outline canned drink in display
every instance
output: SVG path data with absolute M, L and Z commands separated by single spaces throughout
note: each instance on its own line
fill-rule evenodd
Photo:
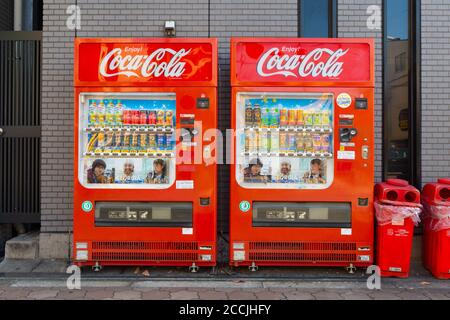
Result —
M 252 127 L 253 125 L 253 111 L 251 103 L 247 103 L 245 107 L 245 127 Z
M 278 108 L 271 108 L 270 111 L 270 122 L 269 127 L 272 128 L 278 128 L 280 124 L 280 113 Z
M 131 150 L 137 150 L 139 145 L 139 134 L 137 132 L 133 132 L 132 134 L 131 141 Z
M 270 110 L 265 105 L 261 110 L 261 127 L 264 128 L 269 128 L 270 124 Z
M 279 135 L 279 148 L 280 152 L 284 152 L 288 151 L 288 147 L 287 134 L 286 132 L 280 132 Z
M 264 153 L 270 152 L 269 151 L 269 133 L 266 131 L 259 133 L 259 152 Z
M 248 131 L 244 131 L 244 152 L 248 153 L 249 151 L 250 153 L 250 135 L 249 137 L 250 132 Z
M 131 143 L 131 132 L 127 131 L 125 131 L 123 135 L 122 146 L 123 150 L 126 151 L 130 149 Z
M 258 151 L 258 133 L 255 131 L 249 131 L 247 135 L 248 139 L 248 150 L 253 153 Z
M 291 132 L 289 133 L 288 134 L 288 151 L 291 152 L 296 152 L 297 147 L 296 144 L 296 134 L 295 132 Z
M 155 152 L 157 149 L 156 134 L 152 133 L 151 132 L 148 136 L 148 150 L 151 152 Z
M 106 138 L 104 146 L 105 146 L 105 149 L 111 149 L 113 145 L 113 143 L 114 133 L 112 131 L 108 131 L 106 134 Z
M 314 122 L 314 117 L 312 112 L 308 110 L 307 110 L 305 111 L 304 112 L 304 125 L 307 126 L 312 126 Z
M 261 109 L 259 105 L 260 104 L 255 104 L 253 110 L 253 126 L 256 127 L 261 127 Z
M 331 152 L 330 147 L 330 141 L 331 137 L 330 134 L 323 134 L 321 137 L 321 151 L 324 153 L 329 153 Z
M 302 109 L 298 109 L 296 110 L 297 114 L 297 126 L 304 126 L 304 118 L 303 111 Z
M 304 138 L 304 144 L 305 152 L 308 153 L 313 153 L 314 151 L 314 147 L 313 142 L 312 135 L 308 133 L 304 133 L 303 140 Z
M 148 112 L 148 121 L 147 121 L 149 125 L 156 125 L 156 121 L 157 117 L 156 112 L 155 110 L 152 110 Z
M 143 150 L 147 150 L 147 134 L 145 133 L 141 133 L 140 136 L 139 142 L 140 150 L 145 151 Z
M 173 111 L 169 110 L 168 109 L 165 113 L 165 126 L 172 126 L 173 124 Z
M 114 148 L 117 150 L 121 148 L 122 144 L 122 135 L 120 131 L 116 131 L 118 132 L 115 132 L 114 143 Z
M 277 131 L 272 131 L 270 134 L 270 152 L 273 153 L 277 153 L 280 151 L 280 147 L 279 142 L 280 141 L 279 132 Z
M 168 133 L 167 135 L 166 133 L 166 150 L 172 151 L 174 148 L 175 141 L 174 141 L 173 137 L 174 137 L 172 133 Z
M 289 109 L 288 112 L 288 126 L 295 126 L 297 122 L 297 113 L 295 109 Z
M 105 133 L 103 132 L 99 132 L 97 136 L 97 146 L 98 148 L 103 149 L 105 146 Z
M 139 124 L 142 125 L 146 125 L 147 123 L 147 112 L 144 110 L 140 110 L 140 119 Z
M 159 133 L 158 135 L 157 133 L 156 140 L 157 146 L 157 150 L 165 150 L 166 144 L 165 138 L 165 134 L 163 133 Z
M 280 126 L 287 126 L 288 122 L 288 110 L 284 108 L 280 109 L 280 118 L 279 123 L 280 121 Z
M 313 145 L 313 152 L 316 153 L 321 153 L 322 150 L 321 145 L 322 141 L 321 136 L 321 134 L 314 134 L 312 135 Z
M 299 153 L 303 153 L 305 152 L 304 143 L 304 136 L 302 132 L 298 132 L 300 133 L 297 133 L 296 147 L 296 151 Z
M 162 110 L 158 110 L 157 112 L 156 125 L 163 126 L 165 122 L 165 112 Z

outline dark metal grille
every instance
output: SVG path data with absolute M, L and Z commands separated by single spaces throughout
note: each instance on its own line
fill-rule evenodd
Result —
M 41 121 L 40 111 L 41 95 L 41 32 L 0 32 L 0 223 L 18 222 L 27 223 L 40 223 L 40 151 Z

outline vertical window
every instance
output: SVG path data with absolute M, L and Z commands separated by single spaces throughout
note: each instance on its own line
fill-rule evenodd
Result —
M 299 0 L 299 8 L 300 12 L 299 23 L 299 36 L 309 38 L 323 38 L 336 37 L 337 31 L 336 20 L 336 5 L 337 7 L 336 0 Z
M 416 126 L 417 102 L 416 77 L 416 58 L 417 54 L 415 50 L 416 44 L 415 38 L 416 34 L 415 27 L 416 0 L 384 0 L 384 89 L 383 124 L 384 146 L 384 178 L 399 178 L 408 180 L 412 183 L 417 184 L 418 153 L 416 140 L 418 128 Z

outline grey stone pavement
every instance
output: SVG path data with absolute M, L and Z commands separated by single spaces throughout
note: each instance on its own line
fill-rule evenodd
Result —
M 368 290 L 367 285 L 367 276 L 362 269 L 353 274 L 348 274 L 345 270 L 338 268 L 262 268 L 257 272 L 252 273 L 243 268 L 237 269 L 222 268 L 201 270 L 195 274 L 188 273 L 185 268 L 106 268 L 99 272 L 94 272 L 87 268 L 83 269 L 81 275 L 81 289 L 68 290 L 66 282 L 70 274 L 65 274 L 67 263 L 60 261 L 19 261 L 5 261 L 0 264 L 0 300 L 33 300 L 54 299 L 61 300 L 84 299 L 90 300 L 105 299 L 127 300 L 131 299 L 154 300 L 172 299 L 181 300 L 352 300 L 450 300 L 450 281 L 433 279 L 419 264 L 414 265 L 409 278 L 405 279 L 393 278 L 381 278 L 381 290 Z

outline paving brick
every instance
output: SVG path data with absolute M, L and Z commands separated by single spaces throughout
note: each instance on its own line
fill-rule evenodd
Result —
M 142 292 L 142 299 L 145 300 L 158 300 L 169 299 L 170 297 L 170 293 L 169 291 L 153 290 L 153 291 Z
M 381 291 L 376 291 L 368 294 L 372 299 L 377 300 L 401 300 L 401 298 L 396 294 L 390 293 L 386 291 L 380 290 Z
M 326 290 L 324 291 L 316 292 L 311 294 L 318 300 L 342 300 L 342 298 L 338 292 L 337 291 Z
M 113 298 L 114 299 L 128 300 L 132 300 L 141 299 L 141 297 L 142 293 L 138 291 L 132 290 L 119 290 L 114 293 Z
M 27 298 L 29 299 L 33 299 L 38 300 L 52 298 L 56 298 L 56 297 L 59 292 L 59 290 L 52 290 L 44 289 L 40 289 L 38 290 L 34 290 L 30 292 Z
M 228 296 L 230 300 L 251 300 L 256 299 L 256 297 L 254 293 L 250 291 L 246 291 L 241 290 L 237 291 L 233 291 L 228 293 L 227 296 Z
M 170 294 L 171 299 L 180 300 L 189 300 L 198 299 L 199 297 L 198 293 L 194 291 L 184 290 L 172 291 L 171 289 Z
M 10 288 L 5 288 L 5 290 L 0 295 L 0 299 L 24 299 L 28 296 L 31 291 L 30 289 L 26 288 L 14 288 L 8 287 Z
M 295 290 L 296 291 L 290 292 L 285 292 L 284 295 L 288 300 L 314 300 L 316 299 L 312 294 L 308 292 Z
M 283 300 L 287 298 L 281 293 L 273 292 L 269 290 L 265 289 L 264 291 L 260 292 L 256 292 L 255 294 L 258 300 Z
M 56 297 L 59 299 L 67 300 L 74 299 L 82 299 L 85 297 L 86 293 L 86 291 L 84 290 L 60 290 L 57 295 Z
M 207 291 L 199 292 L 199 297 L 200 299 L 211 300 L 226 300 L 227 298 L 227 294 L 224 292 L 219 292 L 212 290 Z
M 105 289 L 99 289 L 89 288 L 86 293 L 85 296 L 86 299 L 89 299 L 96 300 L 112 298 L 115 292 L 115 290 L 111 288 Z

